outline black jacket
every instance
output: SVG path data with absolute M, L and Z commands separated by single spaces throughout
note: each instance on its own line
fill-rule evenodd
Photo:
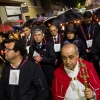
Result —
M 84 24 L 84 22 L 76 28 L 76 32 L 79 38 L 81 38 L 85 45 L 86 45 L 86 47 L 88 46 L 86 45 L 86 40 L 89 40 L 89 35 L 88 35 L 88 32 L 90 34 L 90 39 L 93 39 L 93 40 L 99 35 L 100 32 L 100 27 L 99 24 L 92 22 L 89 30 L 87 29 L 87 25 L 86 24 Z M 82 31 L 82 29 L 84 30 Z M 87 37 L 85 38 L 85 37 Z M 82 29 L 81 28 L 82 28 Z M 84 33 L 83 32 L 84 32 Z M 85 35 L 85 36 L 84 36 Z
M 32 45 L 33 41 L 33 34 L 31 34 L 31 36 L 28 42 L 25 36 L 21 38 L 22 37 L 19 37 L 23 42 L 25 46 L 28 46 Z
M 100 58 L 100 35 L 96 38 L 95 39 L 93 42 L 93 43 L 91 51 L 93 63 L 96 70 L 100 78 L 100 68 L 99 64 Z
M 4 66 L 2 73 L 1 79 L 0 82 L 0 100 L 47 100 L 48 94 L 48 87 L 44 76 L 40 68 L 36 64 L 31 61 L 26 61 L 22 66 L 20 69 L 19 84 L 20 85 L 9 85 L 9 77 L 11 68 L 10 64 L 8 67 L 8 65 Z
M 93 43 L 91 51 L 92 55 L 92 59 L 96 61 L 100 61 L 100 35 L 96 38 L 95 39 L 93 42 Z
M 29 56 L 28 57 L 29 59 L 34 61 L 33 58 L 34 51 L 35 51 L 40 54 L 40 55 L 43 59 L 39 64 L 44 73 L 44 74 L 47 79 L 52 78 L 53 78 L 54 64 L 56 57 L 54 50 L 53 44 L 49 42 L 48 42 L 44 39 L 42 42 L 42 47 L 39 49 L 38 49 L 36 44 L 34 40 L 33 43 L 34 44 L 30 46 L 29 51 Z
M 55 44 L 61 44 L 61 48 L 63 44 L 63 41 L 64 35 L 63 35 L 59 33 L 58 34 L 57 40 Z M 56 58 L 58 61 L 58 62 L 56 66 L 57 67 L 62 63 L 61 54 L 60 52 L 55 52 L 56 56 Z M 50 35 L 51 36 L 47 37 L 46 38 L 47 41 L 52 43 L 54 46 L 54 41 L 52 36 Z

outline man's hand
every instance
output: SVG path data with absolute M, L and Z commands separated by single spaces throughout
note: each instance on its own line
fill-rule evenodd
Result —
M 91 99 L 95 98 L 94 97 L 94 94 L 92 90 L 90 88 L 86 88 L 88 89 L 83 90 L 84 94 L 85 94 L 86 98 Z
M 99 62 L 99 67 L 100 65 L 100 60 Z
M 40 56 L 34 56 L 34 60 L 37 62 L 40 62 L 44 59 Z

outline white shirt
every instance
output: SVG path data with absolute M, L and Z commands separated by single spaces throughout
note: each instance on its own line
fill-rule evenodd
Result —
M 58 35 L 58 34 L 54 37 L 53 38 L 54 42 L 57 41 Z M 56 41 L 55 39 L 56 37 Z
M 27 38 L 26 36 L 27 41 L 29 41 L 31 37 L 31 32 L 30 34 Z
M 38 48 L 38 45 L 41 49 L 42 45 L 42 41 L 37 45 Z

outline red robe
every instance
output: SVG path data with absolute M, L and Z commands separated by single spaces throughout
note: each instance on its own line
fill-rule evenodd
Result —
M 71 78 L 68 76 L 64 69 L 64 65 L 63 64 L 59 66 L 54 72 L 54 77 L 52 85 L 52 90 L 53 100 L 64 100 L 65 94 L 69 86 Z M 100 81 L 98 76 L 92 64 L 93 63 L 88 62 L 84 60 L 81 61 L 85 64 L 86 64 L 87 69 L 88 71 L 88 75 L 89 77 L 87 79 L 89 89 L 90 88 L 95 92 L 96 96 L 96 100 L 100 100 Z M 82 72 L 82 67 L 80 66 L 80 69 L 78 73 L 77 78 L 83 85 L 84 83 L 84 79 L 80 76 L 82 76 L 82 73 L 79 72 Z M 78 60 L 79 64 L 80 64 L 80 60 Z

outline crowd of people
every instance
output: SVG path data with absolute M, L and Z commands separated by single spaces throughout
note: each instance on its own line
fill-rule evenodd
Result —
M 74 22 L 68 22 L 65 27 L 65 31 L 59 31 L 59 27 L 51 23 L 52 24 L 48 27 L 44 26 L 43 24 L 39 25 L 30 26 L 26 23 L 22 26 L 22 30 L 19 34 L 11 32 L 9 33 L 3 34 L 5 33 L 0 33 L 0 62 L 3 62 L 2 66 L 2 71 L 0 77 L 0 100 L 88 100 L 100 100 L 100 45 L 100 27 L 99 23 L 95 21 L 93 16 L 91 12 L 90 11 L 86 11 L 83 15 L 84 19 L 83 22 L 76 26 Z M 100 12 L 99 11 L 95 14 L 98 19 L 99 19 Z

